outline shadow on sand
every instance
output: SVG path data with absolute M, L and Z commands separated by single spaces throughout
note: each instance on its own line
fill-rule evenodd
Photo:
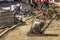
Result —
M 31 34 L 26 36 L 33 37 L 44 37 L 48 36 L 57 37 L 60 35 L 56 34 L 44 34 L 40 35 L 36 34 Z

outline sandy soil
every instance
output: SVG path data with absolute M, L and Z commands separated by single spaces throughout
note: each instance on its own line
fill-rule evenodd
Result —
M 22 25 L 17 27 L 17 28 L 14 29 L 5 34 L 4 36 L 0 38 L 0 40 L 60 40 L 60 20 L 54 20 L 50 25 L 48 29 L 45 31 L 45 35 L 43 36 L 37 35 L 31 36 L 27 36 L 27 31 L 28 33 L 31 27 L 31 23 L 30 22 L 23 26 Z M 47 19 L 47 21 L 48 21 L 48 20 Z
M 56 2 L 54 3 L 58 5 L 56 6 L 60 6 L 60 2 Z
M 0 40 L 60 40 L 60 23 L 59 25 L 60 21 L 60 20 L 56 21 L 57 20 L 54 20 L 46 31 L 44 36 L 35 35 L 33 36 L 27 36 L 27 32 L 29 31 L 31 27 L 31 23 L 29 23 L 26 25 L 22 26 L 22 25 L 17 27 L 17 28 L 14 29 L 10 31 L 2 37 L 1 36 Z

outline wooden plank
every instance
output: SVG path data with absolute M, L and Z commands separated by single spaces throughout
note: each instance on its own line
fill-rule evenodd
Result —
M 7 33 L 9 31 L 20 25 L 22 23 L 18 23 L 18 24 L 11 27 L 7 29 L 1 33 L 0 32 L 0 37 Z

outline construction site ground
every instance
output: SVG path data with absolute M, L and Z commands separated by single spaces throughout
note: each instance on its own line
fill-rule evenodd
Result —
M 0 38 L 0 40 L 60 40 L 60 20 L 54 20 L 50 25 L 48 28 L 47 30 L 46 28 L 45 34 L 43 36 L 37 35 L 27 36 L 27 32 L 28 33 L 30 29 L 32 24 L 31 23 L 32 19 L 26 22 L 28 23 L 26 25 L 22 25 L 18 26 L 14 29 L 8 32 Z M 47 20 L 47 22 L 49 21 L 51 20 Z
M 30 29 L 32 24 L 30 23 L 27 24 L 23 26 L 24 25 L 19 26 L 14 29 L 10 31 L 0 38 L 0 40 L 60 40 L 60 23 L 59 25 L 60 21 L 60 20 L 58 21 L 54 20 L 46 31 L 44 35 L 42 36 L 39 35 L 27 36 L 27 32 L 28 33 Z

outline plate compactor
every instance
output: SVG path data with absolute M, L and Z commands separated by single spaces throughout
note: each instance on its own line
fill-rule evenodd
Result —
M 32 21 L 32 25 L 30 31 L 29 30 L 28 35 L 33 34 L 38 35 L 36 34 L 40 35 L 44 34 L 46 29 L 48 28 L 51 23 L 56 17 L 56 15 L 54 18 L 50 20 L 48 24 L 46 26 L 46 19 L 35 19 Z
M 32 23 L 31 29 L 30 30 L 28 34 L 28 35 L 31 34 L 43 34 L 45 32 L 42 32 L 43 27 L 44 29 L 45 20 L 41 19 L 43 20 L 39 19 L 34 19 Z

